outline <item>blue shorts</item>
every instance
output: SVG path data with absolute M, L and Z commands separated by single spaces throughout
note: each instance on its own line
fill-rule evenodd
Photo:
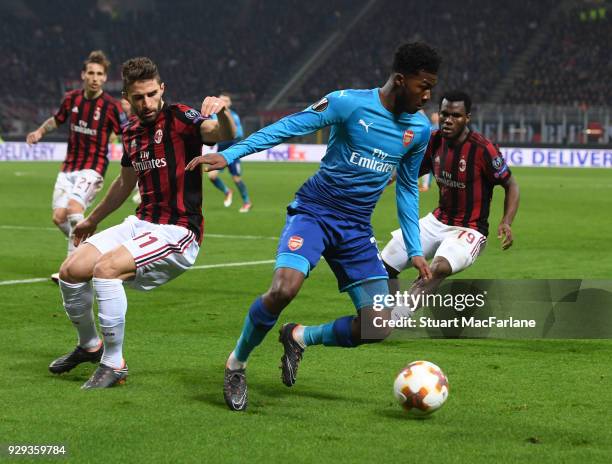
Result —
M 293 268 L 307 275 L 315 267 L 323 255 L 337 278 L 339 290 L 343 292 L 355 285 L 365 281 L 379 279 L 388 279 L 373 233 L 371 225 L 339 217 L 331 212 L 319 212 L 315 214 L 295 207 L 295 202 L 287 208 L 287 219 L 279 243 L 275 268 Z

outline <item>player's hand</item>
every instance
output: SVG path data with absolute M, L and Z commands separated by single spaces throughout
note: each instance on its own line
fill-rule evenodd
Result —
M 191 160 L 186 167 L 186 171 L 193 171 L 196 167 L 200 165 L 204 165 L 203 169 L 206 172 L 222 169 L 227 166 L 227 162 L 225 158 L 221 155 L 216 153 L 201 155 Z
M 27 144 L 32 145 L 37 143 L 42 139 L 43 135 L 41 131 L 40 130 L 36 130 L 27 134 L 26 140 Z
M 202 116 L 207 117 L 213 114 L 217 114 L 225 109 L 225 104 L 223 100 L 217 97 L 211 96 L 207 96 L 204 100 L 201 107 L 201 112 Z
M 73 228 L 72 234 L 75 246 L 77 246 L 82 242 L 92 235 L 93 235 L 97 227 L 97 224 L 89 219 L 90 218 L 86 218 L 80 222 Z
M 497 238 L 502 240 L 502 250 L 506 250 L 512 246 L 513 242 L 513 238 L 512 231 L 510 225 L 502 222 L 498 227 L 498 234 Z
M 413 256 L 411 259 L 412 264 L 419 272 L 419 277 L 425 281 L 429 281 L 432 277 L 432 273 L 430 268 L 426 260 L 421 256 Z

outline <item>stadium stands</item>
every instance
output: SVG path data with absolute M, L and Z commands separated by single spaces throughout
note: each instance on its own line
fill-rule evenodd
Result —
M 561 105 L 602 106 L 612 106 L 612 86 L 610 78 L 612 74 L 612 55 L 608 46 L 612 40 L 612 25 L 604 5 L 596 6 L 586 4 L 572 9 L 560 16 L 550 29 L 545 48 L 538 56 L 537 66 L 532 66 L 524 79 L 517 79 L 513 88 L 506 97 L 508 101 L 519 103 L 530 103 L 537 102 Z M 608 13 L 612 14 L 612 8 Z
M 549 0 L 538 1 L 530 0 L 498 3 L 485 0 L 469 0 L 458 2 L 451 0 L 439 0 L 430 8 L 424 8 L 422 3 L 415 0 L 389 0 L 379 3 L 376 12 L 370 15 L 357 26 L 338 49 L 302 87 L 302 93 L 292 97 L 293 101 L 311 101 L 330 91 L 338 88 L 372 86 L 384 82 L 391 67 L 390 58 L 398 41 L 420 39 L 428 42 L 439 48 L 444 59 L 437 91 L 459 87 L 471 92 L 475 101 L 486 101 L 491 91 L 508 70 L 512 62 L 525 47 L 547 13 L 556 2 Z
M 120 11 L 108 6 L 117 2 L 21 0 L 1 5 L 0 40 L 4 47 L 0 59 L 0 133 L 21 133 L 42 121 L 59 102 L 63 91 L 79 80 L 80 62 L 94 48 L 104 49 L 113 63 L 107 88 L 117 93 L 120 87 L 119 63 L 134 55 L 149 55 L 159 64 L 169 97 L 196 105 L 202 95 L 226 89 L 234 93 L 237 110 L 243 114 L 254 114 L 267 103 L 262 100 L 271 84 L 307 58 L 311 46 L 347 24 L 344 20 L 364 5 L 366 0 L 286 0 L 281 8 L 273 1 L 228 0 L 127 1 Z M 387 75 L 393 50 L 400 41 L 422 39 L 438 47 L 445 59 L 437 92 L 454 87 L 466 88 L 477 102 L 487 102 L 501 79 L 511 71 L 513 63 L 529 45 L 532 38 L 546 27 L 547 39 L 524 75 L 517 75 L 500 103 L 546 103 L 559 105 L 608 106 L 612 103 L 612 85 L 609 77 L 612 65 L 606 46 L 612 39 L 612 28 L 606 15 L 610 2 L 584 3 L 561 14 L 551 26 L 546 21 L 555 10 L 569 3 L 552 0 L 523 0 L 515 2 L 492 2 L 488 0 L 440 0 L 428 8 L 416 0 L 378 0 L 323 63 L 318 63 L 309 78 L 289 95 L 290 106 L 313 101 L 334 88 L 367 87 L 382 83 Z

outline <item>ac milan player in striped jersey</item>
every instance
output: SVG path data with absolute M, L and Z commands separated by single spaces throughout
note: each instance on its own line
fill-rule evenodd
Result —
M 45 134 L 54 130 L 65 122 L 69 122 L 69 134 L 67 154 L 57 178 L 54 189 L 52 206 L 53 210 L 53 221 L 68 238 L 68 255 L 75 250 L 71 237 L 74 226 L 83 219 L 83 213 L 91 204 L 102 187 L 104 177 L 108 163 L 108 145 L 111 132 L 121 134 L 121 123 L 127 120 L 118 101 L 103 91 L 103 86 L 106 81 L 110 63 L 102 51 L 92 51 L 84 62 L 81 77 L 83 81 L 83 88 L 67 92 L 57 112 L 47 120 L 36 130 L 28 134 L 26 140 L 30 145 L 39 142 Z M 58 274 L 53 274 L 52 279 L 57 282 Z
M 140 57 L 127 60 L 122 67 L 124 95 L 131 105 L 133 114 L 123 132 L 124 153 L 121 172 L 97 207 L 73 229 L 76 242 L 87 239 L 63 264 L 60 270 L 60 286 L 66 311 L 78 332 L 78 344 L 75 350 L 55 360 L 48 368 L 55 374 L 66 372 L 83 362 L 100 362 L 99 367 L 82 388 L 106 388 L 126 381 L 127 369 L 122 353 L 127 302 L 123 284 L 142 290 L 151 290 L 178 276 L 193 265 L 197 256 L 203 232 L 202 201 L 202 179 L 201 170 L 186 172 L 185 168 L 191 159 L 200 155 L 203 143 L 213 145 L 219 141 L 233 139 L 237 129 L 222 100 L 216 97 L 205 97 L 201 112 L 181 104 L 166 104 L 163 100 L 164 87 L 155 64 L 148 58 Z M 137 181 L 142 199 L 135 216 L 129 216 L 123 223 L 93 235 L 98 223 L 120 206 L 130 195 Z M 94 289 L 99 311 L 99 319 L 103 342 L 99 338 L 94 322 L 92 306 Z M 217 121 L 211 118 L 212 113 L 217 115 Z
M 420 237 L 425 257 L 432 260 L 431 267 L 433 278 L 428 281 L 418 279 L 409 291 L 415 295 L 434 292 L 445 278 L 461 271 L 472 265 L 485 246 L 489 227 L 488 220 L 493 190 L 496 185 L 501 185 L 505 191 L 504 211 L 497 232 L 503 250 L 507 250 L 514 243 L 511 226 L 519 206 L 519 187 L 495 144 L 468 127 L 471 114 L 471 99 L 465 92 L 454 91 L 443 94 L 440 100 L 440 129 L 432 133 L 419 175 L 423 175 L 432 172 L 439 187 L 439 205 L 433 212 L 420 219 Z M 397 229 L 392 234 L 393 238 L 382 251 L 382 257 L 391 280 L 409 265 L 401 230 Z M 397 315 L 406 315 L 405 311 L 400 310 Z M 394 282 L 394 290 L 398 290 L 398 283 Z M 419 309 L 413 306 L 410 311 Z

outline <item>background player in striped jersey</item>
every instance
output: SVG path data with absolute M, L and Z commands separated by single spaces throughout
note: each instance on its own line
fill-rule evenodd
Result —
M 213 145 L 219 141 L 235 138 L 235 126 L 222 100 L 216 97 L 205 97 L 201 112 L 181 104 L 166 104 L 163 100 L 164 87 L 155 64 L 148 58 L 132 58 L 123 64 L 122 73 L 125 95 L 132 107 L 133 114 L 123 132 L 123 155 L 121 172 L 97 207 L 75 227 L 74 234 L 77 241 L 87 239 L 63 264 L 60 270 L 60 286 L 66 311 L 78 332 L 78 344 L 75 350 L 55 360 L 49 367 L 51 372 L 58 374 L 68 371 L 83 362 L 101 362 L 98 368 L 82 388 L 107 388 L 124 381 L 128 373 L 122 351 L 127 302 L 123 284 L 142 290 L 153 289 L 176 277 L 193 265 L 198 253 L 203 231 L 201 170 L 186 173 L 185 168 L 189 161 L 201 153 L 203 143 Z M 142 200 L 134 216 L 130 216 L 122 223 L 92 236 L 98 224 L 128 198 L 138 180 Z M 99 320 L 103 338 L 103 344 L 96 331 L 92 307 L 94 288 L 99 310 Z M 210 114 L 218 114 L 218 121 L 210 119 Z
M 251 210 L 252 204 L 250 200 L 247 188 L 242 179 L 242 167 L 239 159 L 228 165 L 228 169 L 236 186 L 240 192 L 243 203 L 238 212 L 245 213 Z M 225 195 L 224 206 L 228 207 L 232 205 L 233 192 L 219 177 L 219 171 L 209 171 L 208 177 L 212 184 Z M 244 136 L 244 134 L 239 115 L 235 111 L 230 109 L 232 117 L 236 125 L 237 131 L 235 139 L 228 141 L 223 141 L 218 144 L 218 151 L 220 152 L 230 147 L 241 140 Z M 223 92 L 218 95 L 225 102 L 226 108 L 231 108 L 232 103 L 231 98 L 228 92 Z
M 432 172 L 439 187 L 439 205 L 434 211 L 420 220 L 420 238 L 424 255 L 428 259 L 432 258 L 431 267 L 433 278 L 427 281 L 419 278 L 410 290 L 415 294 L 434 292 L 446 277 L 459 272 L 472 265 L 485 246 L 488 233 L 488 219 L 493 190 L 496 185 L 500 185 L 505 189 L 504 212 L 497 230 L 498 238 L 502 239 L 502 248 L 506 250 L 513 244 L 513 238 L 511 226 L 519 206 L 519 188 L 497 147 L 482 135 L 468 128 L 471 114 L 471 98 L 463 91 L 452 91 L 444 94 L 440 100 L 440 129 L 433 132 L 418 175 L 423 175 Z M 383 261 L 391 279 L 395 279 L 410 263 L 403 240 L 401 228 L 392 232 L 392 239 L 382 251 Z M 390 284 L 392 293 L 397 289 L 397 281 Z M 418 308 L 407 308 L 412 311 Z
M 110 63 L 102 51 L 92 51 L 84 62 L 81 76 L 84 88 L 67 92 L 57 112 L 34 131 L 28 134 L 26 140 L 30 145 L 40 141 L 44 135 L 54 130 L 67 121 L 69 122 L 69 133 L 67 154 L 55 184 L 52 203 L 54 224 L 68 237 L 68 255 L 74 251 L 74 242 L 71 237 L 74 226 L 83 219 L 84 212 L 91 204 L 102 187 L 104 177 L 108 164 L 108 145 L 111 132 L 121 134 L 121 124 L 127 120 L 118 101 L 103 91 Z M 58 274 L 53 274 L 52 279 L 57 282 Z

